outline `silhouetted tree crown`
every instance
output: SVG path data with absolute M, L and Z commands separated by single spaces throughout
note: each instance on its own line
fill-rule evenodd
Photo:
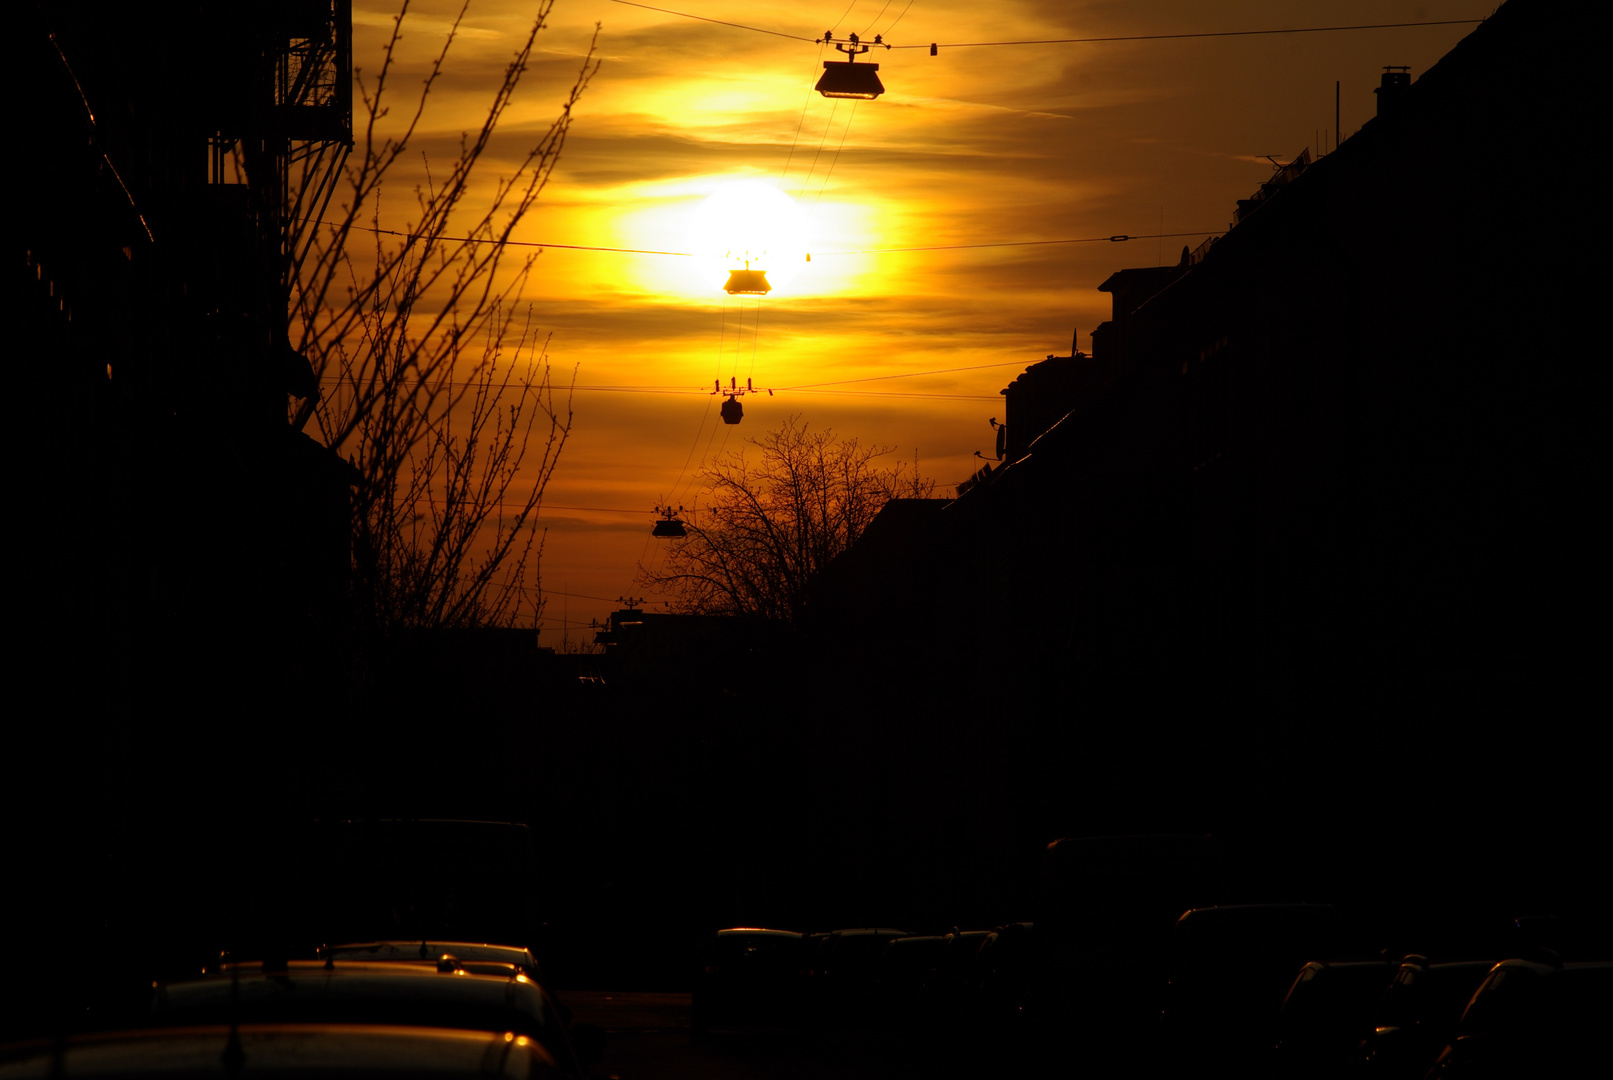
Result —
M 851 545 L 891 498 L 927 497 L 935 486 L 902 463 L 881 464 L 894 447 L 865 445 L 854 438 L 838 438 L 831 429 L 814 430 L 796 415 L 761 437 L 747 440 L 753 449 L 723 455 L 700 471 L 707 499 L 687 525 L 688 537 L 672 542 L 662 561 L 640 568 L 639 583 L 672 596 L 674 609 L 686 613 L 736 615 L 795 620 L 811 601 L 824 567 Z

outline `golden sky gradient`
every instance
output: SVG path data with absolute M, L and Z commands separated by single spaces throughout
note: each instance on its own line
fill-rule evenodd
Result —
M 1084 351 L 1110 300 L 1094 288 L 1115 269 L 1175 262 L 1181 250 L 1228 226 L 1236 200 L 1252 193 L 1280 160 L 1331 145 L 1337 80 L 1345 138 L 1372 117 L 1382 65 L 1407 64 L 1416 79 L 1474 27 L 1461 25 L 1240 37 L 949 48 L 949 43 L 1192 33 L 1484 18 L 1489 0 L 1003 0 L 827 0 L 822 5 L 693 0 L 659 6 L 806 38 L 883 33 L 898 49 L 870 52 L 887 92 L 874 102 L 831 101 L 811 92 L 823 59 L 840 58 L 821 46 L 602 0 L 559 0 L 527 80 L 501 131 L 505 156 L 523 152 L 523 137 L 547 128 L 595 29 L 602 66 L 584 99 L 555 180 L 519 235 L 534 242 L 691 252 L 710 238 L 694 228 L 701 203 L 728 181 L 761 180 L 795 198 L 807 223 L 812 261 L 762 301 L 725 297 L 722 272 L 703 259 L 545 249 L 524 297 L 553 337 L 549 354 L 558 374 L 577 373 L 576 427 L 545 501 L 545 644 L 558 644 L 564 618 L 576 633 L 631 592 L 638 562 L 658 557 L 648 512 L 655 504 L 695 504 L 691 482 L 700 461 L 796 412 L 814 425 L 884 445 L 947 488 L 970 475 L 994 439 L 986 419 L 1004 414 L 998 391 L 1028 364 L 1069 350 L 1073 329 Z M 532 4 L 475 0 L 450 55 L 447 80 L 426 115 L 427 149 L 448 158 L 462 130 L 477 126 L 504 64 L 531 22 Z M 459 4 L 411 3 L 398 88 L 418 78 Z M 373 70 L 395 8 L 377 0 L 355 2 L 355 63 Z M 719 425 L 710 384 L 736 376 L 779 391 L 746 399 L 742 425 Z M 1028 242 L 1190 232 L 1173 238 L 853 254 L 876 249 Z

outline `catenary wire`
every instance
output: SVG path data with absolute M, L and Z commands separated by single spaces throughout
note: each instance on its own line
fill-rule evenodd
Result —
M 909 45 L 887 45 L 891 49 L 927 49 L 1034 45 L 1194 39 L 1334 32 L 1476 24 L 1484 22 L 1483 18 L 1414 22 L 1344 25 L 1335 26 L 1222 31 L 1192 32 L 1165 34 L 1123 35 L 1079 38 L 1014 40 L 979 42 L 929 43 Z
M 689 19 L 711 23 L 789 39 L 815 43 L 817 39 L 808 38 L 797 35 L 687 13 L 636 2 L 636 0 L 611 0 L 611 2 Z
M 1129 35 L 1076 38 L 1011 40 L 980 42 L 942 42 L 907 45 L 886 45 L 886 49 L 958 48 L 1090 43 L 1237 37 L 1446 26 L 1484 23 L 1484 18 L 1470 18 L 1411 22 L 1339 25 L 1333 26 Z M 611 0 L 611 2 L 642 8 L 676 16 L 789 39 L 819 43 L 821 39 L 806 37 L 639 3 L 634 0 Z
M 837 145 L 811 208 L 808 212 L 808 220 L 812 217 L 831 177 L 848 135 L 852 121 L 855 117 L 858 101 L 854 99 L 852 103 L 852 109 L 844 127 L 840 141 Z
M 903 378 L 919 377 L 1024 365 L 1024 360 L 1018 360 L 914 372 L 898 373 L 882 376 L 830 381 L 776 388 L 774 392 L 797 391 L 815 388 Z M 709 391 L 665 384 L 653 385 L 637 386 L 577 385 L 569 389 L 596 392 L 607 392 L 688 395 L 716 396 Z M 467 387 L 474 384 L 468 382 L 450 381 L 447 385 L 455 387 Z M 320 382 L 338 381 L 341 376 L 322 376 Z
M 884 0 L 884 2 L 879 10 L 862 33 L 862 37 L 866 37 L 873 27 L 890 7 L 891 0 Z
M 823 252 L 816 253 L 818 258 L 842 255 L 876 254 L 920 251 L 1033 246 L 1105 242 L 1125 242 L 1133 240 L 1192 237 L 1218 235 L 1227 230 L 1216 229 L 1181 232 L 1148 234 L 1115 234 L 1107 236 L 1030 241 L 1011 241 L 936 245 Z
M 795 393 L 846 396 L 869 396 L 961 400 L 976 400 L 995 401 L 1000 399 L 1000 394 L 958 394 L 888 391 L 845 391 L 821 389 L 791 391 Z
M 857 4 L 858 0 L 850 0 L 846 9 L 836 21 L 831 28 L 831 32 L 839 28 Z
M 896 25 L 900 23 L 912 6 L 914 0 L 908 0 L 907 4 L 894 20 L 887 26 L 883 32 L 884 35 L 888 35 Z
M 1006 241 L 815 252 L 815 258 L 849 255 L 895 253 L 936 250 L 954 250 L 1106 242 L 1218 235 L 1225 232 L 1225 228 L 1181 232 L 1146 234 L 1113 234 L 1106 236 L 1029 241 Z M 695 253 L 558 244 L 535 241 L 485 239 L 469 237 L 439 237 L 439 242 L 482 243 L 513 246 L 692 257 Z M 383 233 L 416 240 L 425 234 L 353 226 L 355 230 Z
M 432 236 L 434 240 L 445 242 L 488 244 L 503 246 L 530 247 L 621 253 L 693 257 L 695 253 L 688 252 L 551 243 L 547 242 L 458 236 Z M 397 236 L 408 240 L 423 239 L 428 234 L 354 225 L 351 229 L 377 234 Z
M 787 154 L 786 161 L 780 175 L 779 186 L 781 191 L 785 189 L 789 169 L 804 126 L 804 122 L 815 91 L 811 86 L 808 78 L 809 89 L 807 89 L 790 148 Z M 821 44 L 813 63 L 811 71 L 816 71 L 818 62 L 822 55 L 823 49 Z
M 1011 361 L 988 364 L 974 365 L 944 369 L 936 369 L 922 372 L 900 373 L 890 375 L 804 384 L 780 388 L 782 390 L 799 390 L 856 383 L 925 376 L 1010 366 L 1021 366 L 1024 361 Z

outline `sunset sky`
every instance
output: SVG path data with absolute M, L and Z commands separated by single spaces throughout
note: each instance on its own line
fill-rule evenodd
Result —
M 1227 228 L 1236 200 L 1253 192 L 1279 161 L 1332 145 L 1335 80 L 1341 84 L 1341 128 L 1346 138 L 1372 116 L 1382 65 L 1407 65 L 1416 79 L 1473 28 L 1473 24 L 1258 36 L 975 47 L 952 44 L 1482 19 L 1489 0 L 1003 0 L 830 0 L 822 5 L 690 0 L 655 5 L 807 39 L 882 33 L 896 49 L 870 52 L 887 92 L 874 102 L 831 101 L 811 92 L 824 59 L 845 59 L 819 45 L 604 0 L 559 0 L 498 148 L 513 157 L 551 121 L 595 30 L 602 67 L 583 100 L 556 179 L 518 234 L 523 241 L 699 253 L 713 242 L 698 225 L 706 197 L 732 181 L 763 181 L 796 200 L 813 260 L 765 267 L 776 288 L 765 300 L 726 298 L 722 265 L 702 258 L 546 249 L 524 297 L 552 338 L 549 356 L 560 378 L 576 372 L 575 429 L 545 500 L 544 644 L 558 645 L 564 619 L 577 637 L 637 588 L 635 573 L 665 550 L 649 537 L 654 505 L 696 505 L 698 465 L 791 415 L 892 450 L 948 494 L 993 446 L 987 418 L 1004 416 L 999 390 L 1029 364 L 1069 350 L 1073 330 L 1085 352 L 1110 303 L 1095 287 L 1116 269 L 1176 262 L 1181 250 Z M 501 70 L 532 20 L 531 3 L 474 0 L 427 118 L 429 152 L 448 156 L 461 131 L 478 125 Z M 459 4 L 413 2 L 405 25 L 404 80 L 416 78 Z M 395 7 L 380 0 L 355 0 L 355 64 L 373 71 Z M 710 385 L 733 377 L 777 392 L 746 398 L 743 424 L 720 425 Z M 1024 246 L 964 247 L 1160 234 L 1187 236 Z

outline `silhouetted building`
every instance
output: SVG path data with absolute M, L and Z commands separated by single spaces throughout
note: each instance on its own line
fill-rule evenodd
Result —
M 1512 762 L 1515 750 L 1479 733 L 1479 721 L 1517 725 L 1529 760 L 1571 761 L 1576 736 L 1558 721 L 1595 693 L 1598 637 L 1583 628 L 1608 602 L 1603 425 L 1593 411 L 1607 393 L 1606 369 L 1588 353 L 1597 275 L 1572 271 L 1584 242 L 1539 200 L 1541 154 L 1576 141 L 1595 66 L 1573 39 L 1567 4 L 1509 2 L 1419 79 L 1386 78 L 1379 116 L 1325 158 L 1297 157 L 1239 206 L 1234 227 L 1172 266 L 1121 270 L 1104 282 L 1115 312 L 1095 333 L 1092 357 L 1048 358 L 1009 387 L 1009 452 L 927 525 L 936 589 L 857 593 L 864 610 L 901 606 L 914 633 L 866 668 L 865 688 L 896 666 L 1008 734 L 1035 726 L 1039 756 L 1064 763 L 1068 790 L 1080 792 L 1082 768 L 1105 769 L 1108 796 L 1162 812 L 1256 816 L 1284 805 L 1284 828 L 1387 821 L 1388 849 L 1426 839 L 1430 810 L 1472 778 Z M 1578 212 L 1601 205 L 1595 170 L 1553 170 L 1549 205 Z M 1302 774 L 1331 795 L 1309 803 L 1283 796 Z M 1395 804 L 1390 775 L 1416 777 L 1423 789 Z M 1545 809 L 1528 811 L 1519 829 L 1543 825 Z
M 197 700 L 214 709 L 260 677 L 279 681 L 296 672 L 343 614 L 331 607 L 345 593 L 348 465 L 300 432 L 318 390 L 307 362 L 286 345 L 290 283 L 324 188 L 334 179 L 351 140 L 348 0 L 293 5 L 204 3 L 181 9 L 118 9 L 71 3 L 27 8 L 18 66 L 30 93 L 17 138 L 26 161 L 15 198 L 28 210 L 14 220 L 21 340 L 38 410 L 39 445 L 62 447 L 33 472 L 44 516 L 73 523 L 68 545 L 42 544 L 46 600 L 33 608 L 66 635 L 92 637 L 102 679 L 79 682 L 84 691 L 110 690 L 115 712 L 160 700 L 169 714 Z
M 39 880 L 37 939 L 70 969 L 84 966 L 61 943 L 138 966 L 164 937 L 180 953 L 226 917 L 230 904 L 168 887 L 193 873 L 198 850 L 221 850 L 244 817 L 284 809 L 297 799 L 296 770 L 332 747 L 323 718 L 346 708 L 344 648 L 351 466 L 300 431 L 316 389 L 308 363 L 287 345 L 287 300 L 298 251 L 321 207 L 301 183 L 329 184 L 351 141 L 349 1 L 244 4 L 208 1 L 181 5 L 28 4 L 19 9 L 12 53 L 11 293 L 16 310 L 9 353 L 23 381 L 19 506 L 27 506 L 21 599 L 9 610 L 27 646 L 18 660 L 42 692 L 42 707 L 16 731 L 15 760 L 28 762 L 29 832 L 17 860 Z M 194 793 L 226 780 L 255 793 L 200 810 Z

